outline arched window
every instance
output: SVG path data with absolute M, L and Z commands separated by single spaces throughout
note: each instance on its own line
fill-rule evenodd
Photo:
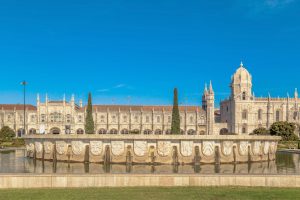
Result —
M 103 123 L 105 122 L 105 117 L 106 116 L 102 115 L 100 117 L 100 122 Z
M 192 129 L 190 129 L 187 131 L 188 135 L 196 135 L 196 131 Z
M 50 128 L 50 133 L 53 134 L 60 134 L 60 129 L 55 127 L 51 129 Z
M 242 100 L 246 100 L 246 93 L 245 90 L 242 94 Z
M 146 121 L 145 119 L 146 123 L 148 123 L 150 122 L 150 117 L 148 116 L 146 116 Z
M 205 135 L 205 131 L 201 130 L 203 131 L 200 131 L 200 135 Z
M 36 134 L 36 129 L 33 128 L 29 130 L 29 134 Z
M 77 134 L 84 134 L 84 130 L 82 129 L 77 129 Z
M 170 135 L 171 133 L 171 129 L 167 129 L 166 131 L 166 135 Z
M 280 121 L 280 110 L 277 110 L 276 113 L 276 122 Z
M 100 129 L 98 132 L 98 134 L 106 134 L 107 133 L 106 129 Z
M 112 123 L 116 123 L 116 116 L 114 115 L 110 118 L 112 118 Z
M 222 128 L 220 131 L 220 135 L 227 135 L 228 133 L 228 129 L 226 128 Z
M 162 133 L 163 132 L 159 129 L 156 129 L 155 132 L 156 135 L 161 135 Z
M 109 133 L 112 134 L 117 134 L 118 132 L 119 131 L 115 129 L 111 129 Z
M 262 120 L 262 113 L 263 113 L 262 109 L 259 109 L 258 112 L 258 120 Z
M 147 135 L 152 134 L 152 131 L 148 129 L 146 129 L 145 131 L 144 129 L 144 134 Z
M 139 116 L 136 115 L 134 118 L 135 119 L 135 123 L 138 123 L 139 121 Z
M 182 135 L 186 134 L 185 133 L 185 132 L 182 128 L 180 131 L 181 136 Z
M 71 123 L 71 116 L 72 115 L 68 114 L 66 116 L 66 121 L 67 123 Z
M 53 112 L 55 113 L 51 113 L 50 116 L 50 121 L 53 122 L 62 122 L 62 114 L 57 112 Z
M 122 131 L 121 129 L 121 134 L 129 134 L 129 133 L 128 129 L 123 129 Z
M 26 134 L 24 133 L 24 129 L 23 128 L 19 128 L 21 129 L 18 129 L 17 133 L 18 137 L 22 137 L 22 135 Z
M 242 132 L 243 134 L 247 133 L 247 125 L 245 123 L 242 128 Z
M 248 114 L 247 110 L 243 110 L 242 115 L 242 119 L 245 120 L 248 118 Z
M 127 123 L 127 116 L 125 114 L 123 117 L 123 122 L 126 123 Z
M 139 129 L 135 129 L 129 132 L 132 134 L 140 134 L 140 130 Z

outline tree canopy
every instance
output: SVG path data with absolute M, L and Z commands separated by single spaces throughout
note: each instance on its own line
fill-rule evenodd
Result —
M 299 138 L 295 135 L 296 125 L 293 123 L 288 122 L 284 121 L 286 122 L 276 122 L 271 125 L 270 130 L 270 134 L 272 135 L 281 136 L 282 138 L 282 140 L 289 141 L 297 140 Z
M 12 141 L 12 139 L 16 136 L 14 130 L 10 128 L 7 126 L 3 126 L 0 131 L 0 139 L 3 141 Z
M 174 134 L 178 134 L 179 136 L 180 132 L 180 117 L 178 103 L 178 92 L 176 87 L 174 90 L 173 106 L 172 115 L 172 116 L 171 133 Z
M 92 112 L 92 100 L 91 93 L 89 93 L 88 98 L 88 103 L 86 111 L 85 129 L 85 133 L 88 134 L 94 134 L 94 122 Z

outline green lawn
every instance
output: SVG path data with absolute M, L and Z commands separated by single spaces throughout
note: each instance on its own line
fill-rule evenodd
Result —
M 50 200 L 60 200 L 64 199 L 69 200 L 78 200 L 99 199 L 103 200 L 108 199 L 113 199 L 132 200 L 137 199 L 150 200 L 164 200 L 173 199 L 177 200 L 196 199 L 215 199 L 213 200 L 222 199 L 241 199 L 245 200 L 250 199 L 262 199 L 266 200 L 268 199 L 272 200 L 277 199 L 299 199 L 300 195 L 300 190 L 296 188 L 297 189 L 267 188 L 259 188 L 237 187 L 192 187 L 154 188 L 146 187 L 144 188 L 109 188 L 65 189 L 8 189 L 0 190 L 0 199 L 15 200 L 19 199 L 22 200 L 29 199 L 33 200 L 37 199 Z

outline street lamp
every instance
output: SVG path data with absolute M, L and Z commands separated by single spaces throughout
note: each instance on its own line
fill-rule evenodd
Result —
M 23 125 L 23 135 L 25 135 L 26 119 L 26 114 L 25 116 L 26 112 L 26 97 L 25 99 L 26 95 L 25 97 L 26 91 L 26 87 L 27 83 L 25 80 L 21 82 L 21 85 L 23 85 L 23 94 L 24 100 L 23 98 L 24 102 L 23 101 L 24 105 L 23 103 L 24 108 L 23 106 L 24 110 Z

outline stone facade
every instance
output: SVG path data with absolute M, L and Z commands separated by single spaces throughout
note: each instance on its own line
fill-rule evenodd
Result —
M 268 128 L 273 123 L 277 121 L 282 121 L 299 122 L 299 101 L 297 89 L 295 91 L 294 98 L 271 98 L 270 96 L 265 98 L 257 98 L 252 91 L 252 77 L 242 63 L 232 77 L 231 88 L 231 94 L 229 98 L 221 102 L 220 106 L 220 110 L 215 108 L 215 97 L 213 88 L 211 82 L 209 87 L 205 87 L 202 98 L 202 106 L 180 106 L 181 130 L 182 135 L 217 135 L 226 133 L 245 134 L 250 134 L 255 128 L 262 127 Z M 95 124 L 95 134 L 115 134 L 124 135 L 128 134 L 165 135 L 170 134 L 171 130 L 171 126 L 172 106 L 151 106 L 121 105 L 93 105 L 93 116 Z M 74 94 L 68 102 L 64 96 L 63 101 L 55 101 L 49 100 L 47 94 L 44 102 L 41 102 L 38 94 L 37 97 L 37 106 L 26 105 L 26 121 L 25 134 L 84 134 L 85 114 L 86 107 L 82 105 L 82 101 L 79 101 L 79 105 L 75 103 Z M 23 105 L 9 104 L 0 105 L 0 128 L 7 125 L 16 131 L 18 136 L 23 136 L 24 121 Z
M 261 127 L 269 128 L 274 122 L 281 121 L 286 121 L 298 123 L 300 122 L 299 113 L 299 105 L 300 101 L 298 97 L 297 89 L 295 89 L 294 97 L 292 98 L 289 97 L 285 98 L 273 98 L 269 95 L 268 97 L 255 97 L 254 93 L 252 90 L 252 76 L 243 65 L 242 62 L 240 66 L 232 77 L 231 84 L 231 93 L 230 97 L 226 100 L 222 101 L 220 107 L 221 123 L 227 123 L 228 129 L 229 132 L 241 134 L 247 134 L 251 133 L 255 129 Z

